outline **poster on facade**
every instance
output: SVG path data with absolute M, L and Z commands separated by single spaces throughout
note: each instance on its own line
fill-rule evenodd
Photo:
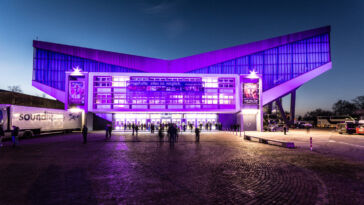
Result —
M 84 105 L 85 97 L 85 83 L 81 81 L 70 81 L 69 88 L 69 104 L 76 105 Z
M 259 87 L 258 83 L 244 83 L 243 86 L 243 103 L 246 104 L 259 104 Z

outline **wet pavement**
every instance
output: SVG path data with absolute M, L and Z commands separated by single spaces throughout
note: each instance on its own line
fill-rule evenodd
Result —
M 193 134 L 187 132 L 179 136 L 179 141 L 172 146 L 166 141 L 160 142 L 156 135 L 142 133 L 137 137 L 132 137 L 130 133 L 114 133 L 110 141 L 105 142 L 103 132 L 90 133 L 88 144 L 84 145 L 80 133 L 75 133 L 22 140 L 19 147 L 13 148 L 7 143 L 5 147 L 0 148 L 0 204 L 364 204 L 364 165 L 362 161 L 324 153 L 312 152 L 302 148 L 290 149 L 246 141 L 239 137 L 225 132 L 202 133 L 200 143 L 195 143 Z

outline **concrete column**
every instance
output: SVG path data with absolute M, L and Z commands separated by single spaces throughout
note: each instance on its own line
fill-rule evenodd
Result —
M 295 90 L 291 92 L 291 97 L 290 112 L 290 124 L 291 126 L 294 125 L 295 113 L 295 108 L 296 94 L 296 90 Z
M 285 114 L 284 110 L 282 106 L 281 100 L 280 98 L 276 100 L 276 103 L 279 110 L 281 114 L 282 118 L 284 122 L 288 127 L 289 123 L 289 122 Z
M 238 113 L 236 117 L 237 117 L 237 124 L 241 125 L 240 126 L 240 131 L 244 131 L 244 121 L 242 112 L 241 112 L 239 113 Z
M 87 112 L 86 115 L 86 121 L 85 123 L 89 131 L 92 131 L 93 129 L 93 113 L 89 112 Z

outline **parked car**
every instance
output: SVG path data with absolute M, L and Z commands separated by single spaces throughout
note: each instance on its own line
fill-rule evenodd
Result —
M 339 134 L 351 134 L 356 133 L 356 123 L 354 122 L 348 121 L 350 122 L 338 123 L 337 126 L 337 130 Z
M 302 121 L 301 121 L 297 123 L 296 124 L 296 128 L 301 128 L 302 129 L 307 128 L 311 128 L 312 126 L 313 125 L 308 122 Z
M 282 124 L 271 124 L 269 125 L 268 126 L 268 131 L 273 132 L 279 131 L 283 131 L 283 129 L 284 125 Z
M 361 120 L 358 122 L 358 126 L 356 128 L 356 133 L 359 134 L 364 134 L 364 120 Z

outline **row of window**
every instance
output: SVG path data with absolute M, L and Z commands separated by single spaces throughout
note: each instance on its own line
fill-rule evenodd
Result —
M 191 71 L 190 73 L 222 74 L 249 74 L 253 69 L 258 73 L 263 75 L 263 91 L 267 90 L 277 85 L 323 65 L 331 61 L 330 56 L 329 34 L 327 33 L 307 39 L 284 45 L 246 56 L 241 57 L 231 60 L 210 66 Z
M 252 69 L 263 75 L 263 90 L 269 89 L 277 85 L 318 67 L 330 61 L 330 51 L 329 34 L 327 33 L 267 50 L 250 55 L 241 57 L 214 65 L 192 71 L 189 73 L 226 74 L 249 74 Z M 65 90 L 65 71 L 73 71 L 73 68 L 79 66 L 83 71 L 90 72 L 143 72 L 137 70 L 103 63 L 73 56 L 57 53 L 41 49 L 35 49 L 33 68 L 33 80 L 61 90 Z M 116 77 L 106 76 L 99 76 L 93 80 L 96 82 L 95 86 L 109 87 L 113 86 L 120 87 L 127 86 L 122 82 L 126 82 L 125 78 L 117 76 Z M 200 77 L 183 78 L 175 77 L 152 77 L 136 76 L 131 80 L 150 81 L 202 81 Z M 217 83 L 215 79 L 205 81 L 205 87 L 210 88 L 225 87 L 230 88 L 234 87 L 234 79 L 219 79 Z M 221 83 L 231 83 L 227 86 L 220 86 Z

